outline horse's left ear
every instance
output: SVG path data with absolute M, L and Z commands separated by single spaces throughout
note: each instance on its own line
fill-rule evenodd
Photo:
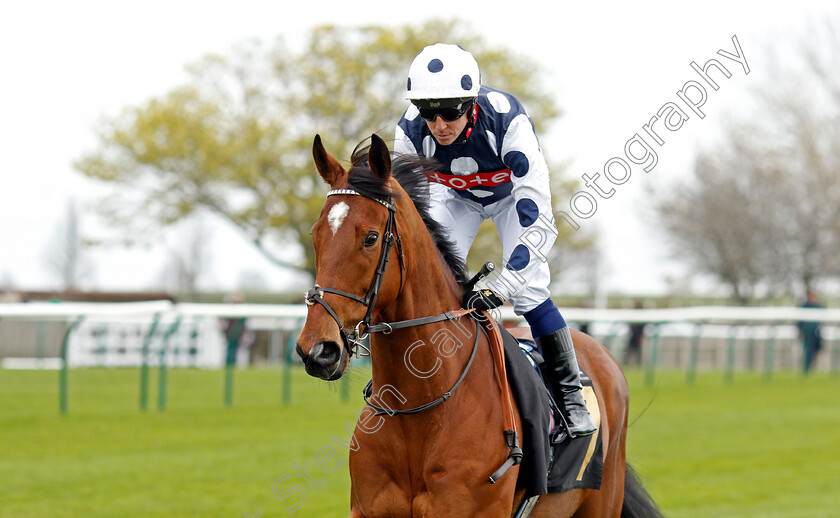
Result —
M 370 168 L 374 175 L 384 179 L 390 175 L 391 171 L 391 157 L 390 152 L 384 140 L 374 133 L 371 137 L 371 144 L 368 156 L 368 163 Z
M 313 144 L 313 156 L 316 166 L 317 171 L 324 181 L 331 186 L 334 186 L 337 181 L 342 175 L 346 175 L 346 171 L 336 159 L 326 151 L 321 140 L 320 135 L 316 135 Z

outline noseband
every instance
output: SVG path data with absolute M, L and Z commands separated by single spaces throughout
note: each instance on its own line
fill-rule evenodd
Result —
M 386 268 L 389 261 L 390 252 L 394 244 L 397 244 L 398 257 L 400 264 L 400 293 L 403 287 L 405 267 L 401 240 L 397 230 L 395 215 L 396 209 L 392 202 L 365 195 L 353 189 L 336 189 L 328 192 L 326 197 L 338 195 L 352 195 L 361 196 L 375 201 L 388 209 L 388 218 L 383 236 L 381 251 L 372 283 L 364 298 L 341 290 L 315 285 L 306 294 L 305 303 L 309 305 L 320 304 L 336 322 L 345 347 L 352 355 L 354 348 L 358 357 L 361 353 L 357 349 L 364 349 L 369 356 L 371 350 L 361 341 L 367 337 L 372 316 Z M 330 293 L 348 298 L 364 305 L 367 310 L 364 318 L 356 325 L 351 333 L 347 332 L 336 313 L 323 298 L 325 293 Z

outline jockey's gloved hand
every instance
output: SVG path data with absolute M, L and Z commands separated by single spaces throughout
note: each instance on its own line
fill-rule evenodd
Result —
M 464 295 L 463 306 L 465 309 L 488 310 L 496 308 L 502 305 L 506 300 L 499 294 L 488 288 L 484 288 L 476 290 L 469 291 Z

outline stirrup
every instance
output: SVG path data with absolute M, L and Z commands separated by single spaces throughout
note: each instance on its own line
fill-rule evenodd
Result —
M 575 433 L 571 433 L 565 418 L 566 417 L 561 415 L 560 420 L 555 427 L 549 434 L 550 444 L 555 445 L 561 444 L 570 438 L 573 439 L 589 436 L 593 434 L 597 431 L 597 426 L 594 430 Z
M 571 433 L 568 423 L 562 410 L 559 410 L 557 418 L 557 422 L 554 428 L 549 433 L 549 438 L 552 445 L 560 444 L 571 438 L 572 439 L 589 436 L 597 431 L 597 426 L 591 430 L 584 430 L 583 432 Z M 591 420 L 591 415 L 588 416 Z
M 565 396 L 576 398 L 580 398 L 580 402 L 574 404 L 574 409 L 570 409 L 566 406 L 564 401 L 561 408 L 567 433 L 573 438 L 581 437 L 590 435 L 597 431 L 597 428 L 587 406 L 581 390 L 574 394 L 565 394 Z M 578 426 L 583 426 L 583 430 L 575 431 L 571 431 L 570 419 L 566 414 L 574 413 L 578 414 L 576 416 Z
M 557 422 L 554 428 L 550 431 L 549 436 L 551 446 L 561 444 L 571 437 L 565 417 L 560 411 L 559 413 Z

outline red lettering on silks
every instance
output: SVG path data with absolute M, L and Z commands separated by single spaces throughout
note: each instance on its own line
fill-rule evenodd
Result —
M 511 173 L 510 169 L 503 169 L 503 170 L 481 173 L 476 173 L 461 175 L 455 175 L 436 172 L 425 172 L 430 181 L 442 184 L 457 190 L 464 190 L 475 187 L 495 187 L 511 181 Z

